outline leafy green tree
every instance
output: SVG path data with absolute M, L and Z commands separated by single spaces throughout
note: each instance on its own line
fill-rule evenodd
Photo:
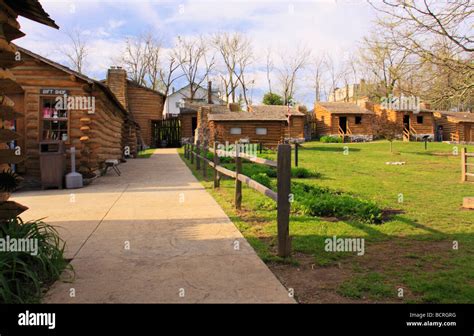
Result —
M 269 92 L 265 94 L 263 98 L 263 104 L 268 105 L 283 105 L 283 99 L 279 94 Z

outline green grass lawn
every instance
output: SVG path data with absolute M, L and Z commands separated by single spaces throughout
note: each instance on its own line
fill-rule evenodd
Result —
M 462 197 L 474 196 L 474 183 L 461 183 L 460 156 L 453 156 L 454 145 L 429 143 L 426 152 L 423 143 L 410 143 L 394 142 L 392 154 L 388 142 L 381 142 L 349 144 L 326 144 L 318 142 L 309 142 L 300 150 L 299 165 L 320 173 L 319 178 L 293 179 L 309 184 L 340 190 L 366 200 L 374 201 L 379 207 L 400 211 L 392 219 L 379 225 L 369 224 L 348 220 L 339 220 L 292 215 L 290 225 L 290 234 L 293 238 L 292 245 L 295 257 L 288 260 L 282 260 L 276 256 L 276 211 L 264 209 L 270 201 L 258 193 L 244 186 L 242 210 L 237 212 L 232 206 L 234 181 L 224 179 L 219 190 L 213 190 L 211 181 L 204 181 L 198 172 L 194 172 L 231 218 L 264 261 L 271 264 L 277 262 L 298 266 L 301 260 L 298 256 L 310 256 L 316 267 L 334 268 L 339 267 L 350 271 L 350 277 L 342 279 L 335 290 L 338 294 L 352 300 L 418 302 L 465 302 L 474 303 L 474 212 L 461 209 Z M 324 240 L 333 236 L 355 238 L 365 238 L 366 255 L 360 256 L 345 252 L 325 252 Z M 386 162 L 404 161 L 406 165 L 386 165 Z M 266 152 L 265 157 L 275 159 L 275 154 Z M 397 296 L 403 288 L 403 297 Z M 452 247 L 457 244 L 458 250 Z

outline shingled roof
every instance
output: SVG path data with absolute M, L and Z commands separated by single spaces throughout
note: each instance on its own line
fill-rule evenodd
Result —
M 466 112 L 461 112 L 441 111 L 434 111 L 435 115 L 437 114 L 448 117 L 454 120 L 454 122 L 474 122 L 474 113 Z
M 330 113 L 335 114 L 373 114 L 373 112 L 356 104 L 352 103 L 340 102 L 321 102 L 317 104 L 325 109 Z
M 249 107 L 249 111 L 232 112 L 228 108 L 222 109 L 216 111 L 213 106 L 211 109 L 211 113 L 208 115 L 208 119 L 214 121 L 234 121 L 238 120 L 251 121 L 286 121 L 288 114 L 288 107 L 286 106 L 255 105 Z M 290 112 L 292 116 L 305 116 L 305 114 L 301 112 L 294 108 L 290 108 Z

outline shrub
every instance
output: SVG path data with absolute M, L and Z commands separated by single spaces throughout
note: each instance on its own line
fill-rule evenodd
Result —
M 327 143 L 342 143 L 343 141 L 344 140 L 340 137 L 330 136 L 323 136 L 320 138 L 320 142 Z
M 295 167 L 291 169 L 291 173 L 292 177 L 297 178 L 309 178 L 311 177 L 316 178 L 320 178 L 321 176 L 321 174 L 315 171 L 309 170 L 305 168 L 301 167 Z
M 60 239 L 56 230 L 51 226 L 39 220 L 25 223 L 18 217 L 2 223 L 0 226 L 0 239 L 6 240 L 7 235 L 11 239 L 35 239 L 37 242 L 37 254 L 33 256 L 31 252 L 0 252 L 0 303 L 37 303 L 40 301 L 44 288 L 59 278 L 63 270 L 67 267 L 68 263 L 64 256 L 64 251 L 65 243 Z
M 375 203 L 357 198 L 350 195 L 344 194 L 324 188 L 297 183 L 292 183 L 292 193 L 295 195 L 294 210 L 299 213 L 310 216 L 346 218 L 363 221 L 369 223 L 381 223 L 382 219 L 382 211 Z
M 268 175 L 264 173 L 259 173 L 250 176 L 251 179 L 267 187 L 267 188 L 271 188 L 272 186 L 272 182 Z

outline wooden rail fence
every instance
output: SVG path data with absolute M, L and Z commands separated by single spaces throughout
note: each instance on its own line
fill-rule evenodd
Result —
M 242 183 L 277 202 L 278 251 L 278 255 L 282 257 L 288 257 L 291 253 L 291 238 L 289 234 L 290 201 L 291 187 L 291 146 L 288 144 L 282 144 L 278 146 L 278 157 L 277 162 L 252 156 L 242 152 L 241 147 L 237 142 L 235 145 L 235 151 L 226 154 L 234 158 L 236 170 L 232 171 L 220 165 L 219 157 L 225 154 L 218 150 L 218 144 L 214 142 L 214 146 L 210 148 L 207 143 L 201 144 L 198 140 L 196 144 L 190 143 L 184 143 L 184 156 L 191 164 L 195 164 L 196 170 L 202 170 L 203 177 L 207 177 L 207 170 L 210 166 L 213 170 L 213 174 L 214 188 L 220 188 L 220 181 L 222 176 L 227 176 L 235 180 L 235 185 L 234 204 L 236 209 L 240 209 L 242 202 Z M 255 163 L 277 168 L 277 193 L 247 176 L 242 173 L 242 159 Z M 212 161 L 207 158 L 207 152 L 213 152 L 213 159 Z
M 474 163 L 467 159 L 469 158 L 473 158 L 474 160 L 474 153 L 469 153 L 466 148 L 462 148 L 461 150 L 461 154 L 462 174 L 461 181 L 464 182 L 468 181 L 468 177 L 474 177 L 474 169 L 470 171 L 469 167 L 474 167 Z

